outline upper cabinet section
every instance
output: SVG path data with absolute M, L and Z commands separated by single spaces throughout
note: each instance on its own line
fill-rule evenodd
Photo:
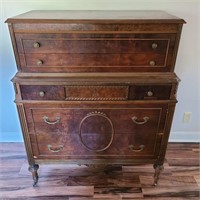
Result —
M 6 22 L 8 23 L 14 49 L 18 70 L 22 72 L 173 72 L 179 43 L 182 26 L 185 21 L 161 11 L 32 11 L 12 18 L 9 18 Z

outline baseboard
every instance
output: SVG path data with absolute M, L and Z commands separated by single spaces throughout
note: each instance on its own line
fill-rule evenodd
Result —
M 169 142 L 200 142 L 200 132 L 190 132 L 174 131 L 176 132 L 171 132 L 169 140 Z M 1 133 L 0 136 L 0 142 L 23 142 L 23 138 L 21 133 L 11 132 L 7 132 L 5 133 Z
M 177 131 L 173 131 L 175 132 L 171 132 L 170 135 L 169 142 L 192 142 L 199 143 L 200 141 L 200 132 L 191 132 Z

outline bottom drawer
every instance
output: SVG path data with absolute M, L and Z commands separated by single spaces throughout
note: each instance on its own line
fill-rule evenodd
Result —
M 80 139 L 79 135 L 77 134 L 62 135 L 60 134 L 55 136 L 49 135 L 49 136 L 42 134 L 38 134 L 31 137 L 32 144 L 35 158 L 53 158 L 58 157 L 56 158 L 63 157 L 68 159 L 71 158 L 75 159 L 94 158 L 104 158 L 117 157 L 130 158 L 134 156 L 154 157 L 156 151 L 155 146 L 156 148 L 156 134 L 152 135 L 151 139 L 147 142 L 141 135 L 139 140 L 135 138 L 138 138 L 134 135 L 128 134 L 115 134 L 113 139 L 110 144 L 110 139 L 108 136 L 90 135 L 83 136 L 84 144 Z M 92 140 L 94 142 L 88 142 Z
M 162 138 L 162 132 L 164 131 L 166 114 L 167 114 L 167 104 L 134 104 L 129 103 L 120 105 L 121 104 L 112 104 L 112 109 L 110 104 L 96 105 L 93 103 L 89 104 L 85 104 L 80 107 L 77 104 L 73 106 L 69 104 L 52 106 L 48 105 L 25 105 L 25 111 L 27 116 L 28 127 L 29 127 L 32 150 L 35 158 L 42 159 L 74 159 L 107 158 L 121 158 L 144 157 L 152 158 L 157 156 L 160 151 L 160 147 Z

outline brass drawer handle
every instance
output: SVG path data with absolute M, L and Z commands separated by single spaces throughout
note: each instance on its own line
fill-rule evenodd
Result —
M 40 97 L 44 97 L 45 93 L 44 91 L 40 91 L 39 94 Z
M 152 45 L 152 49 L 156 49 L 158 46 L 158 44 L 157 43 L 153 43 Z
M 42 60 L 38 60 L 37 63 L 38 67 L 39 66 L 43 64 L 43 61 Z
M 48 145 L 47 148 L 48 146 L 48 150 L 54 153 L 57 153 L 61 151 L 64 147 L 63 145 L 59 145 L 58 147 L 54 148 L 53 149 L 52 145 Z
M 51 120 L 50 122 L 47 116 L 44 116 L 43 119 L 45 123 L 52 125 L 56 124 L 60 122 L 60 117 L 56 117 L 56 121 L 51 122 Z
M 136 121 L 139 119 L 135 116 L 131 118 L 134 123 L 137 124 L 141 125 L 147 123 L 149 121 L 149 117 L 145 117 L 147 116 L 143 117 L 143 121 Z
M 129 149 L 134 152 L 139 152 L 143 151 L 145 146 L 144 145 L 140 145 L 137 147 L 136 147 L 133 145 L 129 145 Z
M 39 42 L 35 42 L 33 45 L 34 48 L 39 48 L 40 47 L 40 43 Z
M 149 62 L 150 67 L 151 66 L 155 66 L 156 64 L 156 62 L 152 60 Z

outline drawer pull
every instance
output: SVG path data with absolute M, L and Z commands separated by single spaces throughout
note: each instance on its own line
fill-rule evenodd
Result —
M 39 48 L 40 47 L 40 43 L 36 42 L 33 44 L 34 49 L 35 48 Z
M 56 124 L 60 122 L 60 117 L 56 117 L 56 121 L 51 122 L 51 120 L 50 122 L 47 116 L 44 116 L 43 119 L 45 123 L 52 125 Z
M 137 147 L 136 147 L 133 145 L 129 145 L 129 149 L 134 152 L 141 152 L 144 148 L 145 146 L 144 145 L 140 145 Z
M 152 91 L 148 91 L 147 94 L 148 97 L 152 97 L 153 96 L 153 92 Z
M 152 49 L 156 49 L 158 46 L 158 44 L 157 43 L 153 43 L 152 45 Z
M 40 91 L 39 94 L 40 97 L 44 97 L 45 93 L 44 91 Z
M 149 62 L 150 67 L 151 66 L 155 66 L 156 64 L 156 62 L 152 60 Z
M 149 119 L 149 117 L 145 117 L 147 116 L 143 117 L 143 121 L 136 121 L 139 119 L 135 116 L 131 118 L 134 123 L 137 124 L 141 125 L 147 123 Z
M 48 146 L 48 150 L 54 153 L 57 153 L 61 151 L 64 147 L 63 145 L 59 145 L 58 147 L 53 148 L 52 145 L 48 145 L 47 148 Z
M 38 67 L 39 66 L 43 64 L 43 61 L 42 60 L 38 60 L 37 63 Z

